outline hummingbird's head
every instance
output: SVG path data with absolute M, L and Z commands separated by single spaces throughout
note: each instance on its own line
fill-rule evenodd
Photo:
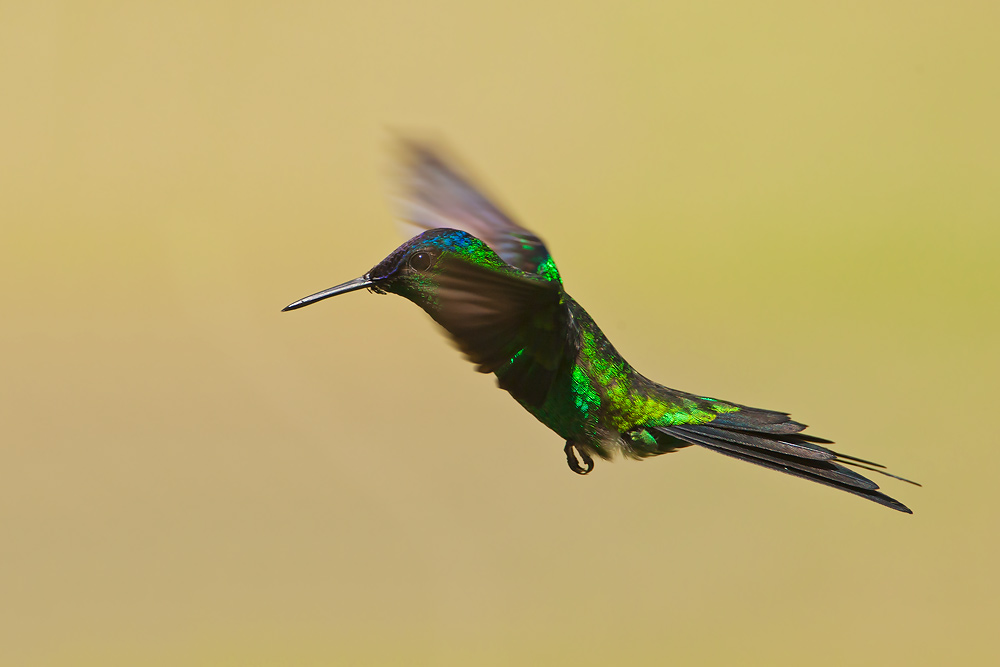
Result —
M 485 242 L 463 231 L 440 228 L 424 232 L 406 242 L 368 272 L 367 276 L 372 282 L 371 288 L 378 293 L 388 292 L 400 295 L 424 307 L 434 303 L 441 273 L 456 265 L 455 261 L 494 268 L 510 268 Z
M 464 231 L 442 228 L 426 231 L 408 240 L 361 277 L 296 301 L 282 310 L 297 309 L 324 299 L 348 292 L 367 288 L 378 293 L 394 293 L 413 301 L 426 310 L 433 310 L 441 274 L 458 265 L 470 264 L 497 269 L 514 270 L 501 259 L 485 242 Z

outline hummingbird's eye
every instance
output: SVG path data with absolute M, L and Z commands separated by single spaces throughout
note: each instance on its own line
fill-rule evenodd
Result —
M 410 267 L 414 270 L 420 272 L 428 270 L 433 263 L 433 257 L 428 252 L 418 252 L 411 256 L 408 261 Z

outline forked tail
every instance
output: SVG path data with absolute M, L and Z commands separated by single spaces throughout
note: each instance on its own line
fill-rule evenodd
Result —
M 911 510 L 898 501 L 880 492 L 878 484 L 846 466 L 850 466 L 878 473 L 919 486 L 919 484 L 887 472 L 880 464 L 839 453 L 822 445 L 833 444 L 828 440 L 800 433 L 806 426 L 792 420 L 784 413 L 741 407 L 740 411 L 721 415 L 713 421 L 705 424 L 685 424 L 653 428 L 661 435 L 687 443 L 698 445 L 719 453 L 845 491 L 899 511 L 912 514 Z M 663 445 L 676 447 L 677 443 L 666 441 Z

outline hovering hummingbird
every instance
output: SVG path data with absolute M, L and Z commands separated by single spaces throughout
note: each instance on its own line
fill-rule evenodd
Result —
M 609 460 L 617 453 L 637 460 L 696 445 L 719 453 L 846 491 L 902 512 L 912 513 L 905 505 L 878 491 L 879 485 L 844 465 L 867 470 L 912 483 L 882 470 L 884 466 L 828 449 L 831 441 L 802 433 L 806 426 L 790 419 L 787 413 L 765 410 L 672 389 L 645 378 L 622 358 L 586 311 L 567 293 L 553 259 L 538 236 L 517 224 L 455 168 L 426 146 L 406 144 L 403 170 L 402 221 L 418 232 L 361 277 L 300 299 L 282 310 L 294 310 L 337 295 L 366 288 L 378 294 L 395 293 L 417 304 L 443 327 L 480 373 L 495 373 L 499 385 L 536 418 L 564 439 L 568 466 L 582 476 L 594 469 L 594 456 Z

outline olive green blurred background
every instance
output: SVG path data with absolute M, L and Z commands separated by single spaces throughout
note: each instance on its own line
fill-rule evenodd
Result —
M 995 2 L 712 2 L 708 3 L 439 2 L 408 3 L 0 2 L 0 345 L 0 663 L 7 665 L 216 665 L 995 664 L 1000 587 L 997 483 L 1000 346 L 1000 92 L 1000 10 Z M 439 137 L 553 250 L 569 289 L 637 368 L 669 386 L 792 413 L 844 449 L 924 482 L 923 490 L 885 479 L 884 489 L 916 510 L 911 518 L 856 498 L 702 451 L 688 450 L 652 461 L 601 463 L 588 479 L 567 471 L 560 441 L 461 359 L 421 311 L 403 300 L 355 293 L 293 314 L 278 311 L 294 299 L 362 274 L 398 244 L 386 195 L 393 132 Z

